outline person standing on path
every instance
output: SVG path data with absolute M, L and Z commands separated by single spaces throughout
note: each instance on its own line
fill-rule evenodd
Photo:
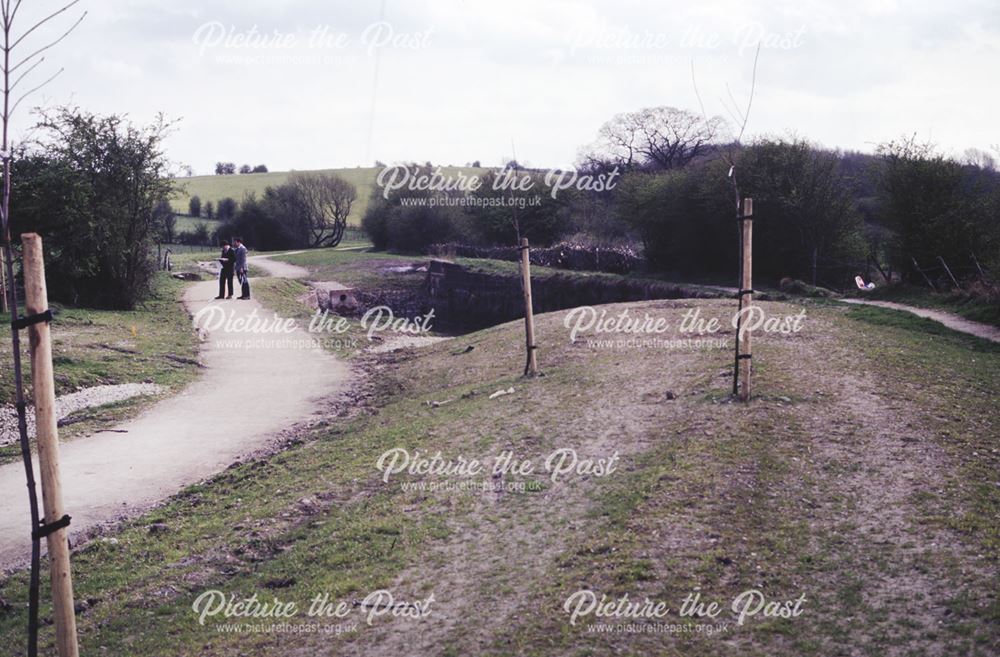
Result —
M 241 237 L 234 240 L 236 245 L 235 254 L 235 270 L 241 284 L 241 295 L 238 299 L 245 300 L 250 299 L 250 288 L 248 276 L 247 254 L 247 250 L 242 241 Z
M 236 259 L 236 255 L 234 250 L 228 241 L 223 241 L 222 246 L 222 252 L 219 259 L 221 265 L 219 283 L 219 294 L 215 299 L 231 299 L 233 296 L 233 282 Z M 225 295 L 225 289 L 228 284 L 228 295 Z

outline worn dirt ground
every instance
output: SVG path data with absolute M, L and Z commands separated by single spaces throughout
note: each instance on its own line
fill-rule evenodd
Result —
M 90 606 L 79 618 L 83 645 L 112 654 L 177 655 L 566 655 L 752 655 L 772 657 L 994 655 L 1000 650 L 998 600 L 1000 419 L 996 411 L 1000 350 L 988 343 L 897 313 L 833 304 L 764 303 L 761 308 L 776 316 L 808 310 L 803 332 L 756 337 L 754 399 L 747 405 L 730 402 L 732 332 L 722 332 L 726 345 L 709 349 L 646 347 L 569 340 L 562 312 L 537 316 L 542 378 L 522 379 L 523 327 L 515 322 L 433 345 L 367 357 L 363 383 L 374 388 L 355 418 L 312 427 L 281 452 L 240 464 L 75 554 L 80 595 Z M 319 592 L 350 604 L 383 587 L 405 602 L 435 596 L 432 613 L 425 619 L 381 618 L 336 635 L 285 631 L 232 633 L 212 625 L 236 626 L 245 619 L 216 617 L 202 627 L 192 613 L 192 601 L 208 589 L 305 603 Z M 505 449 L 539 464 L 555 448 L 573 448 L 583 457 L 620 456 L 613 476 L 571 476 L 554 483 L 543 472 L 494 478 L 493 482 L 530 484 L 521 491 L 430 489 L 413 485 L 488 480 L 404 473 L 384 482 L 376 466 L 381 453 L 399 447 L 442 456 L 489 459 Z M 675 611 L 664 621 L 682 629 L 590 630 L 603 620 L 592 616 L 573 626 L 563 606 L 568 595 L 585 589 L 616 598 L 663 600 Z M 750 588 L 773 600 L 806 599 L 801 617 L 783 619 L 753 618 L 740 627 L 728 612 L 715 621 L 713 634 L 689 632 L 699 622 L 677 618 L 677 605 L 693 591 L 724 605 Z M 673 327 L 693 307 L 708 317 L 733 313 L 729 301 L 682 300 L 615 304 L 606 310 L 667 318 Z M 0 620 L 12 628 L 23 585 L 16 577 L 0 587 L 10 606 Z

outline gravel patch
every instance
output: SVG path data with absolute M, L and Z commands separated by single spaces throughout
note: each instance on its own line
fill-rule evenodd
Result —
M 384 353 L 406 348 L 411 347 L 421 347 L 437 343 L 451 338 L 443 337 L 421 336 L 398 336 L 382 343 L 368 348 L 365 350 L 371 353 Z
M 57 418 L 61 420 L 83 409 L 117 402 L 139 396 L 157 394 L 164 390 L 162 386 L 149 383 L 95 386 L 61 396 L 56 399 Z M 0 407 L 0 447 L 18 442 L 17 415 L 15 406 Z M 34 409 L 29 403 L 27 414 L 29 436 L 35 434 Z

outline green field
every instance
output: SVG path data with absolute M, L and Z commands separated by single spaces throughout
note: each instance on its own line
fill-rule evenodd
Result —
M 279 185 L 285 182 L 292 171 L 255 174 L 209 175 L 175 179 L 180 189 L 172 200 L 173 209 L 179 213 L 187 213 L 189 198 L 195 195 L 199 196 L 203 204 L 209 200 L 216 206 L 221 198 L 230 197 L 240 201 L 249 191 L 261 196 L 267 187 Z M 304 172 L 318 172 L 335 174 L 357 186 L 358 195 L 348 219 L 349 224 L 358 226 L 367 208 L 370 195 L 379 169 L 375 167 L 358 167 L 354 168 L 326 169 Z M 473 169 L 462 167 L 442 167 L 442 171 L 446 174 L 460 171 L 465 173 L 484 172 L 484 169 Z
M 219 226 L 221 222 L 217 220 L 209 220 L 204 217 L 195 217 L 184 214 L 176 215 L 176 233 L 193 232 L 199 223 L 205 223 L 210 234 L 214 232 Z

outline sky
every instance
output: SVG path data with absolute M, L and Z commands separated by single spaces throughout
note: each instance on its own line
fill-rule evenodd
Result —
M 166 143 L 171 162 L 209 175 L 217 160 L 266 165 L 272 170 L 370 166 L 376 161 L 498 165 L 512 156 L 533 167 L 571 167 L 605 122 L 618 113 L 663 105 L 732 118 L 747 107 L 757 43 L 761 45 L 747 136 L 800 136 L 823 146 L 871 152 L 879 142 L 912 134 L 957 157 L 970 147 L 987 150 L 1000 141 L 995 115 L 1000 103 L 1000 1 L 909 2 L 902 0 L 699 0 L 695 1 L 423 0 L 81 0 L 18 45 L 24 55 L 61 34 L 86 10 L 85 18 L 15 92 L 26 91 L 62 68 L 60 76 L 25 100 L 15 117 L 14 138 L 23 138 L 34 121 L 30 108 L 72 104 L 92 112 L 126 114 L 137 123 L 151 123 L 159 111 L 177 122 Z M 15 33 L 62 5 L 51 0 L 31 0 L 18 13 Z

